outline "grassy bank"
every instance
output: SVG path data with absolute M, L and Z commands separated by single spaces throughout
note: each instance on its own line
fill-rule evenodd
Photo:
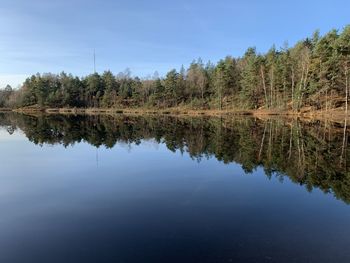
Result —
M 279 116 L 283 117 L 307 119 L 328 120 L 339 122 L 345 121 L 346 116 L 349 120 L 349 115 L 347 116 L 344 109 L 340 108 L 331 109 L 326 111 L 324 110 L 311 110 L 308 108 L 303 108 L 298 112 L 290 110 L 256 109 L 258 110 L 237 110 L 227 109 L 219 110 L 211 109 L 207 110 L 178 108 L 158 109 L 134 108 L 125 108 L 121 109 L 111 108 L 50 108 L 29 107 L 12 110 L 21 113 L 35 113 L 58 114 L 88 114 L 92 115 L 105 114 L 109 115 L 122 114 L 152 115 L 174 115 L 197 116 L 253 116 L 261 118 L 271 118 L 271 116 Z M 7 111 L 10 109 L 4 109 Z

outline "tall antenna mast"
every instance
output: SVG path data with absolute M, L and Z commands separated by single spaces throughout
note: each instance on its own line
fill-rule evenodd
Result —
M 94 61 L 94 73 L 96 73 L 96 59 L 95 48 L 94 51 L 93 55 Z
M 96 58 L 95 47 L 94 50 L 93 54 L 94 66 L 94 75 L 96 72 Z M 99 160 L 98 155 L 98 147 L 96 147 L 96 166 L 98 167 Z

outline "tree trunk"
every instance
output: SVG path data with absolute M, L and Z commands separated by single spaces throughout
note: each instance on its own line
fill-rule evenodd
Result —
M 287 102 L 286 97 L 286 79 L 284 79 L 283 84 L 283 100 L 282 98 L 283 107 L 286 108 L 286 100 Z
M 309 70 L 309 64 L 308 60 L 304 66 L 303 65 L 302 76 L 300 86 L 300 91 L 299 100 L 298 105 L 299 103 L 298 110 L 301 108 L 303 99 L 304 93 L 306 89 L 308 76 Z
M 325 95 L 326 97 L 325 108 L 326 114 L 328 110 L 328 88 L 326 88 Z
M 261 76 L 263 84 L 264 93 L 265 97 L 265 104 L 268 108 L 269 107 L 268 102 L 266 87 L 265 78 L 264 73 L 262 65 L 260 68 Z
M 274 74 L 273 70 L 274 72 L 273 66 L 270 73 L 270 106 L 272 107 L 273 91 L 274 82 L 273 84 L 274 81 Z
M 345 69 L 345 113 L 347 119 L 348 111 L 348 68 L 346 64 Z
M 292 94 L 292 109 L 294 112 L 294 91 L 295 81 L 294 77 L 295 79 L 294 72 L 294 67 L 292 67 L 292 77 L 291 75 L 292 81 L 292 88 L 291 86 L 292 92 L 291 90 Z

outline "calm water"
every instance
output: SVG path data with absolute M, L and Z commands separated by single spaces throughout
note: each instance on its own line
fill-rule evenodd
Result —
M 302 123 L 297 121 L 242 119 L 147 117 L 111 117 L 64 116 L 33 117 L 2 113 L 0 117 L 0 262 L 10 263 L 85 262 L 333 262 L 350 262 L 350 186 L 348 132 L 340 125 L 329 123 Z

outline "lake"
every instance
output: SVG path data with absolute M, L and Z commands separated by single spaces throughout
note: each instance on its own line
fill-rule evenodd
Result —
M 219 117 L 124 116 L 63 116 L 59 115 L 31 116 L 12 114 L 0 114 L 0 262 L 10 263 L 29 262 L 41 263 L 68 262 L 260 262 L 350 262 L 350 153 L 348 149 L 348 130 L 341 124 L 329 122 L 274 119 L 261 120 L 250 117 Z

